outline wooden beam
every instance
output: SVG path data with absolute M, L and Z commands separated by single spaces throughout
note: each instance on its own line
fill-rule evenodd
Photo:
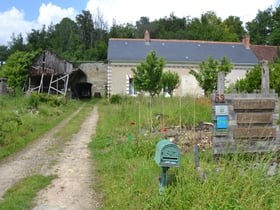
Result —
M 235 110 L 265 110 L 274 110 L 275 108 L 275 100 L 273 99 L 249 99 L 245 100 L 237 100 L 233 101 L 233 106 Z
M 253 128 L 234 128 L 233 130 L 233 134 L 234 138 L 257 138 L 255 139 L 262 138 L 267 138 L 276 137 L 276 129 L 271 127 L 257 127 Z
M 237 124 L 272 124 L 273 120 L 273 113 L 265 112 L 261 112 L 263 113 L 237 113 Z

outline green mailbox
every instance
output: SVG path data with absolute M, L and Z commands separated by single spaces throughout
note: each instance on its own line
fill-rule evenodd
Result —
M 157 164 L 162 167 L 179 167 L 180 163 L 180 150 L 177 145 L 166 139 L 163 139 L 159 141 L 156 146 L 155 158 L 154 158 Z

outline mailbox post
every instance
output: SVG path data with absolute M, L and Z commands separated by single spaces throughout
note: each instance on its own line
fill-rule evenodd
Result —
M 157 164 L 161 167 L 162 167 L 162 174 L 160 186 L 160 190 L 161 192 L 166 185 L 166 179 L 167 171 L 169 168 L 170 167 L 179 167 L 180 163 L 180 150 L 177 145 L 166 139 L 163 139 L 159 141 L 156 146 L 155 158 L 154 158 Z

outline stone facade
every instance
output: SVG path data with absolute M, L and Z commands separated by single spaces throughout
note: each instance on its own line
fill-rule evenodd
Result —
M 107 71 L 108 65 L 103 63 L 83 63 L 79 65 L 79 67 L 87 76 L 87 82 L 92 83 L 92 90 L 93 96 L 97 96 L 106 97 L 107 85 Z

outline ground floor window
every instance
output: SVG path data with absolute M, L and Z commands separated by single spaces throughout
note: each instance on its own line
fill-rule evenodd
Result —
M 134 87 L 134 79 L 133 78 L 129 78 L 129 95 L 136 95 L 137 93 L 137 92 Z

